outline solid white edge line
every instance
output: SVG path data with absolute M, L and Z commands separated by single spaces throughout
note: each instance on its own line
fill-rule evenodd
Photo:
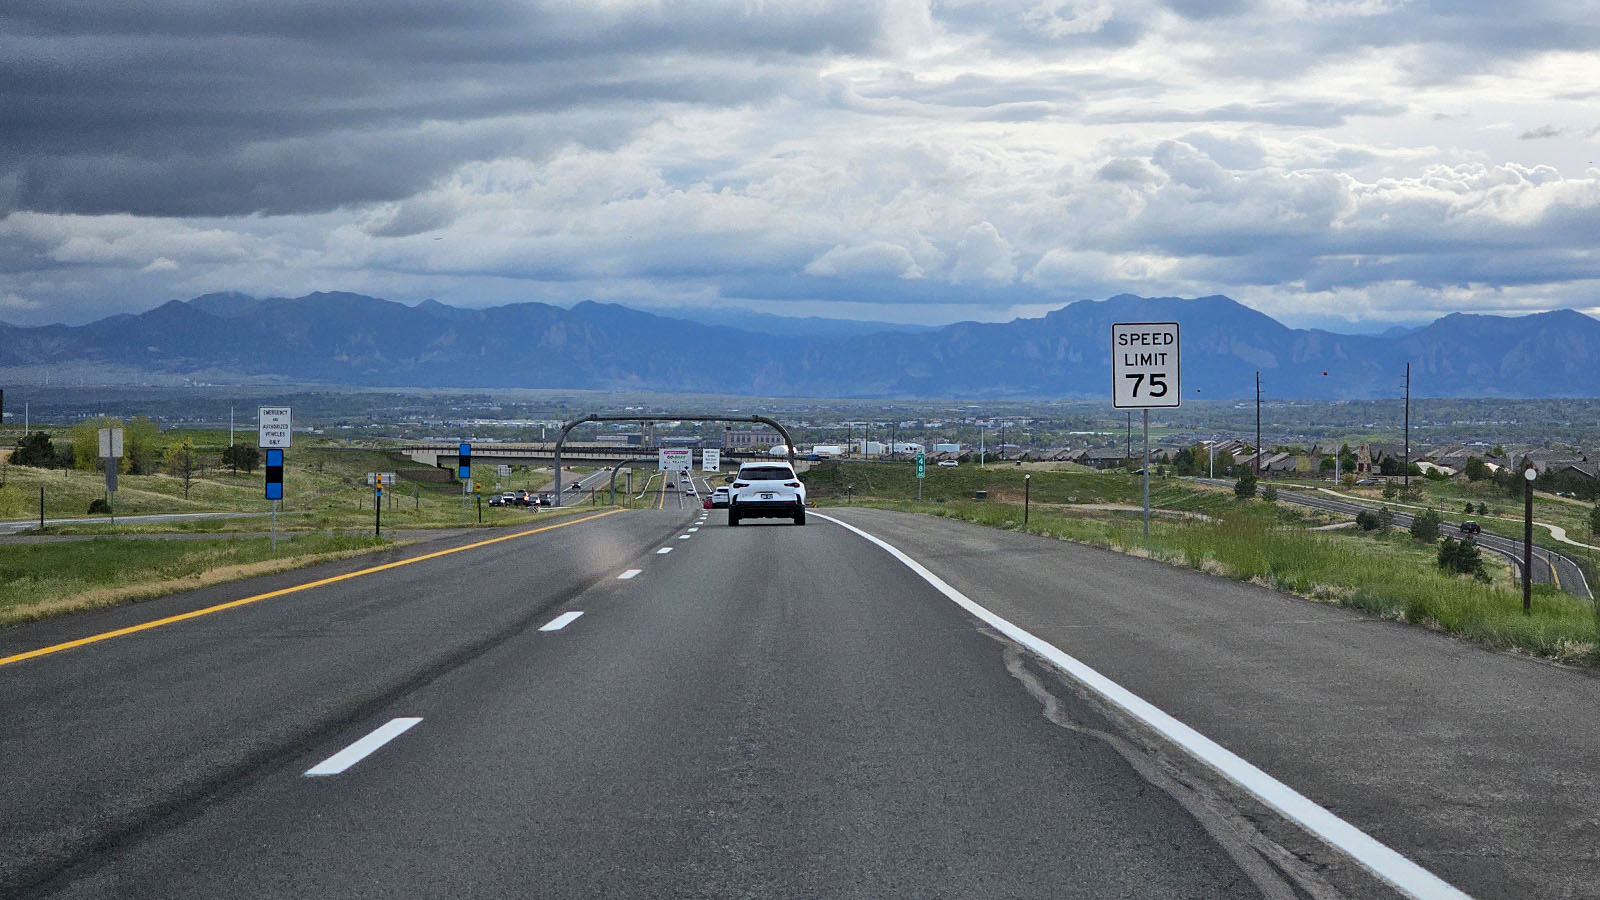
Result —
M 630 569 L 625 571 L 618 576 L 618 580 L 630 580 L 642 573 L 642 569 Z
M 540 632 L 551 632 L 560 630 L 584 614 L 582 611 L 569 611 L 554 619 L 539 628 Z
M 421 717 L 405 717 L 392 720 L 305 772 L 305 776 L 314 777 L 340 774 L 373 753 L 392 740 L 422 721 Z
M 854 533 L 889 553 L 953 602 L 1001 633 L 1064 671 L 1085 686 L 1183 748 L 1189 754 L 1329 844 L 1346 853 L 1383 880 L 1417 900 L 1472 900 L 1468 895 L 1165 712 L 1051 644 L 979 605 L 896 547 L 855 526 L 824 514 L 812 513 Z

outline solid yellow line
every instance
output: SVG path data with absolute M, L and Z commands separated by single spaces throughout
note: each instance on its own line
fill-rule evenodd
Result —
M 593 520 L 623 511 L 619 509 L 585 517 L 443 550 L 235 600 L 106 632 L 5 657 L 0 657 L 0 666 L 7 665 L 199 617 L 268 599 L 437 558 L 461 552 Z

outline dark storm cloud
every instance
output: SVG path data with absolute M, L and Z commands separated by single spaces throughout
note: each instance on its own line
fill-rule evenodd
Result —
M 565 4 L 349 4 L 336 0 L 271 3 L 71 2 L 8 4 L 0 26 L 0 210 L 189 215 L 304 212 L 408 196 L 463 162 L 507 154 L 537 157 L 568 141 L 611 146 L 651 120 L 660 104 L 738 105 L 768 98 L 808 81 L 807 55 L 868 52 L 882 36 L 879 9 L 858 3 L 733 7 L 704 1 L 588 10 Z

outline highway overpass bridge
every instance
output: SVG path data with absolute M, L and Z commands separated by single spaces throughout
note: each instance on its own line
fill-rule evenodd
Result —
M 556 441 L 539 442 L 472 443 L 472 464 L 478 466 L 504 465 L 545 467 L 553 465 Z M 640 457 L 654 455 L 658 448 L 569 441 L 562 448 L 562 465 L 611 466 Z M 459 443 L 420 443 L 407 445 L 400 449 L 413 461 L 440 468 L 454 468 L 460 464 Z M 744 450 L 722 450 L 722 459 L 732 461 L 757 458 L 769 458 L 767 453 Z

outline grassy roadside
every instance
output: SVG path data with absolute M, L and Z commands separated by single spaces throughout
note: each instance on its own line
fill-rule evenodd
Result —
M 82 542 L 0 546 L 0 626 L 124 603 L 397 547 L 395 541 L 343 535 L 303 534 L 280 538 L 275 552 L 267 538 L 219 538 L 215 540 L 174 541 L 155 539 L 97 539 Z
M 1138 479 L 1124 475 L 1062 476 L 1035 472 L 1029 488 L 1033 501 L 1027 526 L 1022 525 L 1021 474 L 973 469 L 958 483 L 949 480 L 937 493 L 924 483 L 924 502 L 916 503 L 914 480 L 907 493 L 899 475 L 877 467 L 868 472 L 848 465 L 811 475 L 821 505 L 840 505 L 847 501 L 839 487 L 850 485 L 849 502 L 922 513 L 1069 540 L 1182 566 L 1443 631 L 1494 647 L 1592 666 L 1600 664 L 1597 606 L 1548 586 L 1535 586 L 1533 615 L 1522 614 L 1520 590 L 1508 566 L 1485 555 L 1491 578 L 1487 584 L 1438 570 L 1435 546 L 1415 541 L 1402 529 L 1387 534 L 1308 530 L 1316 520 L 1294 505 L 1233 498 L 1231 492 L 1183 484 L 1152 485 L 1152 505 L 1202 511 L 1205 516 L 1161 516 L 1153 518 L 1150 537 L 1144 538 L 1138 513 L 1089 506 L 1083 499 L 1092 495 L 1098 505 L 1138 492 Z M 971 490 L 988 490 L 988 500 L 972 501 Z M 873 491 L 864 495 L 861 485 L 873 485 Z

